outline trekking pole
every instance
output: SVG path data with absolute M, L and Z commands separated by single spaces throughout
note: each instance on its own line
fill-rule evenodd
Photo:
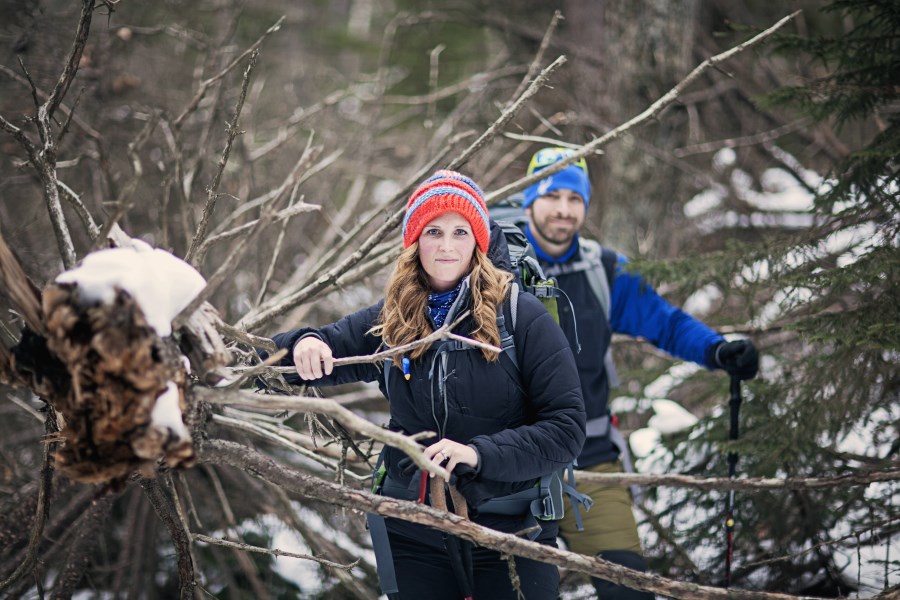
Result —
M 734 502 L 735 492 L 732 488 L 728 494 L 726 514 L 726 561 L 725 588 L 729 588 L 731 581 L 731 573 L 733 553 L 733 542 L 735 521 L 734 516 Z M 738 440 L 739 428 L 738 420 L 741 401 L 741 381 L 737 375 L 731 375 L 730 382 L 730 429 L 729 440 L 734 441 Z M 739 455 L 734 451 L 730 451 L 727 457 L 729 478 L 733 479 L 736 475 L 736 467 Z

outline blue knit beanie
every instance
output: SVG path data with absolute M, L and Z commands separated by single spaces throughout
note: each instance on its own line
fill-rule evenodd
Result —
M 522 207 L 527 208 L 538 198 L 547 194 L 552 191 L 562 189 L 569 189 L 579 194 L 583 198 L 586 208 L 589 204 L 590 196 L 590 183 L 587 172 L 586 162 L 582 158 L 563 170 L 544 179 L 525 189 Z M 527 175 L 531 175 L 571 155 L 573 151 L 569 149 L 556 147 L 539 150 L 532 158 L 528 168 Z

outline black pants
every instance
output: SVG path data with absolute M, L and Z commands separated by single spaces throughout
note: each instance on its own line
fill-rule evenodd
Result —
M 463 596 L 451 566 L 449 555 L 445 547 L 443 533 L 423 526 L 387 518 L 388 536 L 392 552 L 400 599 L 405 600 L 462 600 Z M 474 587 L 473 600 L 517 600 L 518 596 L 511 583 L 508 562 L 496 551 L 475 546 L 471 549 L 474 575 Z M 515 566 L 522 592 L 527 600 L 554 600 L 558 599 L 559 575 L 557 566 L 515 556 Z M 538 538 L 539 542 L 556 548 L 555 535 L 545 540 Z

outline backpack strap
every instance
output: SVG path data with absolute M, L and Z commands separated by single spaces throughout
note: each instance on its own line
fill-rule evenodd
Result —
M 592 506 L 593 500 L 587 495 L 577 491 L 574 472 L 574 463 L 569 463 L 566 468 L 566 472 L 568 481 L 562 480 L 562 490 L 569 498 L 573 511 L 576 524 L 576 528 L 579 532 L 584 530 L 583 522 L 580 510 L 582 507 L 587 512 Z
M 614 270 L 615 253 L 607 250 L 594 240 L 579 238 L 579 245 L 581 260 L 573 264 L 572 272 L 583 270 L 593 293 L 599 303 L 608 323 L 610 322 L 611 306 L 611 297 L 610 284 Z M 617 387 L 620 383 L 610 347 L 604 356 L 603 360 L 610 387 Z
M 511 283 L 508 297 L 503 303 L 501 309 L 498 313 L 496 321 L 500 336 L 500 346 L 503 352 L 500 357 L 500 363 L 519 389 L 524 393 L 521 386 L 521 380 L 514 334 L 517 321 L 519 285 L 515 280 Z
M 399 595 L 399 591 L 384 516 L 374 513 L 366 513 L 366 521 L 372 541 L 376 562 L 376 570 L 381 590 L 390 600 L 395 600 Z M 380 495 L 385 477 L 386 470 L 383 464 L 384 458 L 384 450 L 383 448 L 378 457 L 372 477 L 372 493 Z

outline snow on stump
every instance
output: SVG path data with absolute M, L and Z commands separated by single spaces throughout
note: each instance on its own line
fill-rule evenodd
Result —
M 57 454 L 58 468 L 66 476 L 85 483 L 102 483 L 121 479 L 138 470 L 145 476 L 153 476 L 161 459 L 169 467 L 190 466 L 196 457 L 185 416 L 189 413 L 185 392 L 188 381 L 187 362 L 170 336 L 172 319 L 202 290 L 206 282 L 195 269 L 169 253 L 148 247 L 104 249 L 87 256 L 79 267 L 62 274 L 44 289 L 42 302 L 47 332 L 47 347 L 63 363 L 71 378 L 69 386 L 58 386 L 51 403 L 65 421 L 61 433 L 65 442 Z

